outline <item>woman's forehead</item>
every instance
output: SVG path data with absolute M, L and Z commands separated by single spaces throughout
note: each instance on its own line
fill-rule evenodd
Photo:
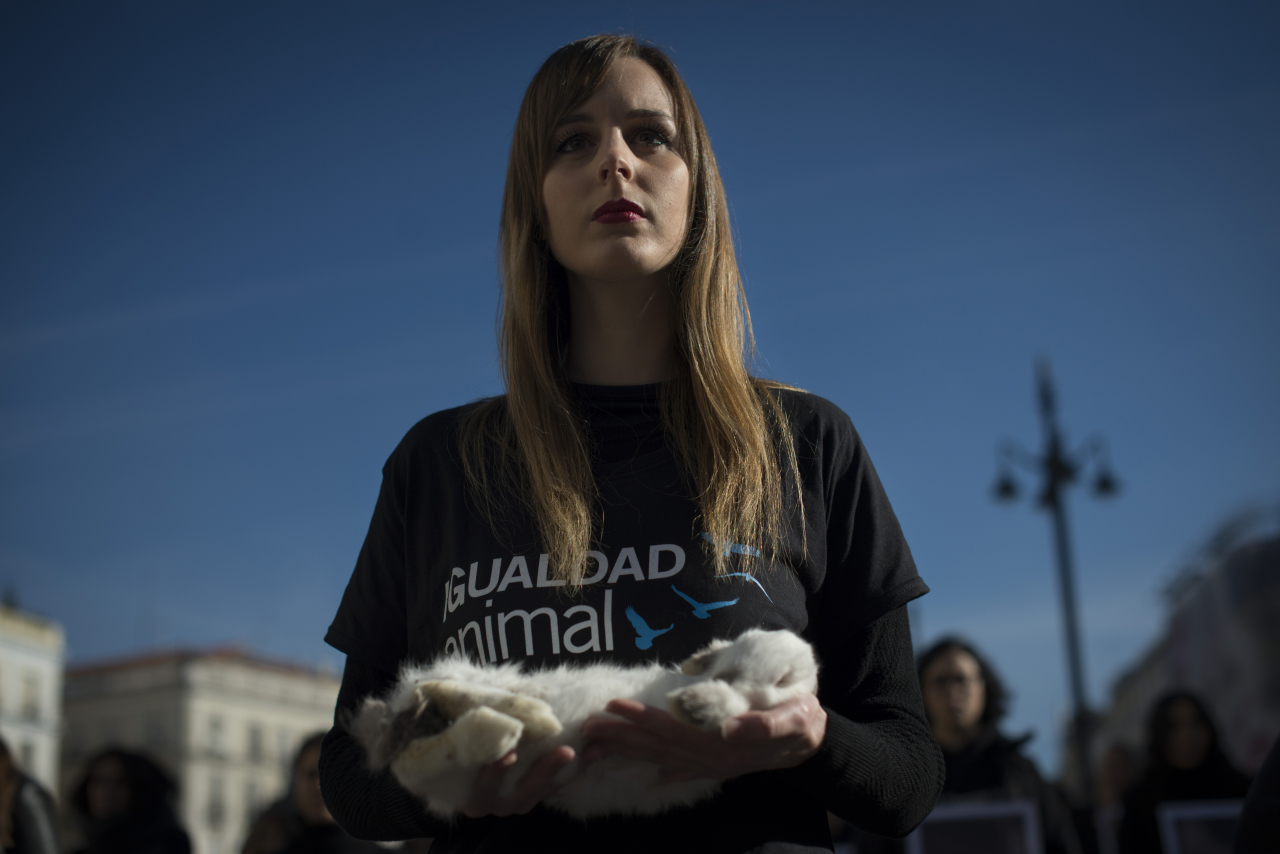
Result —
M 930 665 L 930 670 L 939 669 L 950 671 L 962 671 L 976 673 L 981 669 L 975 658 L 965 650 L 958 648 L 951 648 L 942 652 Z
M 653 111 L 674 117 L 674 106 L 672 97 L 661 77 L 648 63 L 633 57 L 625 57 L 614 64 L 599 87 L 583 102 L 570 112 L 577 120 L 610 118 L 640 111 Z

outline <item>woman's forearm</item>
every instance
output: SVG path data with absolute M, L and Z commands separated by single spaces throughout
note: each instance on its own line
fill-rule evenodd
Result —
M 903 837 L 924 819 L 935 804 L 944 782 L 945 762 L 924 717 L 911 647 L 909 626 L 905 607 L 894 610 L 848 641 L 849 654 L 827 662 L 823 701 L 828 713 L 827 734 L 817 755 L 795 768 L 777 772 L 792 786 L 811 795 L 830 810 L 865 831 L 885 836 Z
M 368 768 L 363 748 L 348 734 L 341 724 L 344 717 L 354 711 L 365 696 L 384 694 L 395 681 L 396 677 L 348 658 L 335 713 L 335 725 L 324 740 L 320 761 L 321 786 L 326 805 L 341 827 L 354 837 L 368 840 L 387 841 L 439 836 L 447 831 L 447 826 L 427 813 L 418 799 L 407 791 L 386 771 L 375 773 Z

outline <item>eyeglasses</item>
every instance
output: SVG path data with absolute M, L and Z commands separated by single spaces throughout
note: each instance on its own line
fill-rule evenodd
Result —
M 945 690 L 956 688 L 968 689 L 984 683 L 981 676 L 972 676 L 960 674 L 937 675 L 929 680 L 932 686 Z

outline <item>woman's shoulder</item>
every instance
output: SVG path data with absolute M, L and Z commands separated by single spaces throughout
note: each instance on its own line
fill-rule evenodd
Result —
M 459 406 L 437 411 L 422 418 L 409 429 L 402 440 L 401 445 L 438 441 L 455 435 L 461 422 L 481 409 L 502 406 L 505 402 L 505 395 L 486 398 L 481 398 Z
M 420 459 L 424 456 L 436 456 L 443 452 L 453 455 L 458 443 L 458 436 L 464 422 L 482 410 L 504 406 L 505 396 L 478 399 L 463 405 L 433 412 L 415 423 L 404 435 L 393 451 L 388 462 Z
M 793 437 L 797 440 L 796 451 L 802 456 L 808 456 L 811 450 L 819 457 L 849 462 L 865 456 L 865 448 L 850 416 L 838 405 L 826 398 L 802 389 L 783 386 L 776 386 L 769 390 L 784 410 Z
M 844 432 L 856 434 L 850 416 L 833 401 L 804 389 L 773 383 L 761 382 L 762 389 L 773 395 L 785 411 L 794 431 L 807 433 Z

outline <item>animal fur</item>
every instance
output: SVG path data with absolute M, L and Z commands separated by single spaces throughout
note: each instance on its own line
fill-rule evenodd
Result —
M 388 697 L 365 699 L 347 728 L 365 748 L 372 770 L 388 767 L 405 788 L 422 799 L 431 814 L 453 819 L 467 798 L 479 768 L 518 748 L 518 760 L 504 779 L 511 789 L 537 758 L 559 745 L 570 745 L 579 756 L 583 747 L 582 724 L 590 717 L 603 714 L 608 701 L 621 697 L 668 709 L 678 720 L 710 730 L 747 711 L 768 709 L 802 693 L 816 691 L 817 667 L 811 646 L 791 632 L 750 629 L 734 641 L 717 640 L 675 669 L 653 664 L 629 668 L 610 664 L 570 665 L 525 673 L 515 664 L 481 666 L 454 655 L 424 667 L 406 667 Z M 543 802 L 580 819 L 610 813 L 650 814 L 703 799 L 719 791 L 719 781 L 706 779 L 662 784 L 657 765 L 612 755 L 579 771 L 577 758 L 559 773 L 560 792 Z

